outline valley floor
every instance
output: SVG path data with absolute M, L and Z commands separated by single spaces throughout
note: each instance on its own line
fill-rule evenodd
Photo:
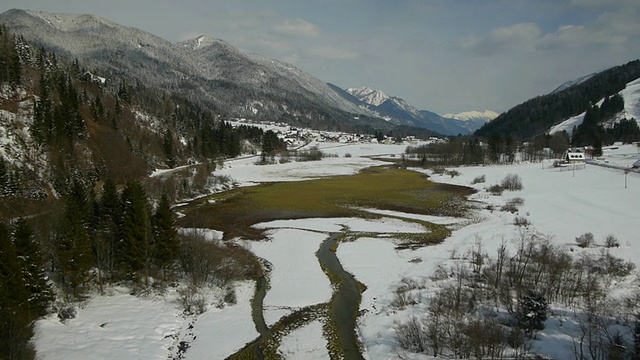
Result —
M 368 359 L 429 359 L 428 355 L 404 353 L 397 349 L 394 324 L 405 321 L 422 308 L 410 307 L 401 310 L 394 306 L 395 292 L 405 278 L 424 284 L 421 295 L 426 298 L 438 291 L 438 285 L 430 279 L 437 267 L 463 261 L 471 248 L 479 246 L 492 255 L 503 241 L 513 250 L 523 228 L 514 225 L 515 216 L 525 217 L 531 224 L 526 231 L 538 233 L 577 255 L 604 251 L 602 246 L 584 249 L 576 247 L 575 238 L 587 232 L 593 233 L 596 243 L 601 245 L 608 234 L 619 239 L 620 247 L 608 249 L 612 255 L 640 264 L 640 246 L 638 235 L 637 207 L 640 202 L 640 174 L 589 165 L 577 171 L 551 167 L 551 162 L 496 166 L 459 168 L 460 176 L 434 175 L 427 171 L 433 181 L 473 187 L 477 192 L 468 198 L 476 208 L 469 219 L 431 218 L 426 220 L 450 225 L 454 232 L 442 244 L 413 250 L 397 250 L 393 241 L 393 233 L 415 231 L 415 225 L 402 219 L 425 217 L 420 215 L 383 212 L 384 217 L 378 221 L 346 218 L 275 221 L 258 225 L 269 229 L 270 241 L 256 243 L 236 240 L 272 264 L 270 288 L 265 298 L 265 315 L 268 326 L 295 309 L 327 301 L 331 296 L 331 286 L 315 258 L 320 243 L 328 234 L 347 227 L 354 232 L 378 232 L 378 237 L 361 237 L 354 241 L 339 243 L 337 254 L 342 266 L 368 287 L 362 296 L 358 332 Z M 252 322 L 250 301 L 254 290 L 253 282 L 236 284 L 237 304 L 220 308 L 216 305 L 223 294 L 212 290 L 208 297 L 208 311 L 197 317 L 182 316 L 176 290 L 170 290 L 163 296 L 132 297 L 125 289 L 111 289 L 106 296 L 96 296 L 80 306 L 77 317 L 62 323 L 53 315 L 38 322 L 34 341 L 40 359 L 165 359 L 179 356 L 180 349 L 189 346 L 182 356 L 187 359 L 221 359 L 232 354 L 258 335 Z M 277 164 L 264 166 L 254 165 L 255 159 L 232 160 L 216 173 L 229 176 L 243 186 L 266 181 L 296 181 L 324 176 L 352 174 L 363 168 L 382 163 L 365 156 L 400 157 L 406 145 L 352 145 L 318 144 L 325 153 L 338 155 L 318 162 Z M 556 307 L 533 344 L 532 351 L 552 358 L 573 358 L 571 321 Z M 329 359 L 320 321 L 313 321 L 282 337 L 280 352 L 286 359 Z M 604 149 L 604 157 L 621 166 L 631 165 L 639 157 L 637 147 L 621 146 L 616 149 Z M 498 183 L 508 174 L 516 174 L 522 179 L 523 191 L 506 192 L 499 196 L 492 195 L 484 189 Z M 637 290 L 637 276 L 632 274 L 611 288 L 619 297 Z M 496 210 L 515 196 L 524 200 L 517 213 Z M 472 180 L 484 174 L 486 182 L 472 185 Z

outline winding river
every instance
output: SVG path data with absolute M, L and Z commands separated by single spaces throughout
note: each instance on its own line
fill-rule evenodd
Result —
M 337 257 L 335 250 L 340 233 L 330 233 L 328 237 L 322 242 L 316 254 L 319 261 L 324 268 L 333 275 L 334 281 L 339 279 L 339 283 L 330 301 L 328 314 L 336 327 L 339 346 L 344 354 L 344 358 L 349 360 L 364 359 L 360 351 L 359 342 L 356 333 L 356 321 L 361 299 L 361 295 L 357 280 L 343 268 Z M 255 359 L 265 359 L 261 345 L 273 335 L 273 330 L 265 323 L 263 302 L 267 292 L 267 280 L 264 276 L 256 281 L 256 289 L 252 304 L 252 316 L 256 329 L 260 335 L 253 341 L 235 355 L 249 348 Z M 298 310 L 299 313 L 308 312 L 318 306 L 312 306 Z
M 364 359 L 360 351 L 358 344 L 359 342 L 356 333 L 356 320 L 361 300 L 361 295 L 357 280 L 349 273 L 345 271 L 338 259 L 335 250 L 340 233 L 332 233 L 321 245 L 317 253 L 318 260 L 325 265 L 327 269 L 340 278 L 340 283 L 337 290 L 333 295 L 330 306 L 330 314 L 337 327 L 339 343 L 346 359 Z

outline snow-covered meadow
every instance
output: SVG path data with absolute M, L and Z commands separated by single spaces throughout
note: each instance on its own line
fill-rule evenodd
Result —
M 635 209 L 640 202 L 640 174 L 589 165 L 585 169 L 573 171 L 551 167 L 551 162 L 497 166 L 459 168 L 460 176 L 434 175 L 427 171 L 433 181 L 474 187 L 478 191 L 469 198 L 477 207 L 469 220 L 443 218 L 426 220 L 450 225 L 453 234 L 441 244 L 414 250 L 397 250 L 393 242 L 393 233 L 417 231 L 415 224 L 397 219 L 421 216 L 368 210 L 390 216 L 377 220 L 343 218 L 276 221 L 256 225 L 269 230 L 269 241 L 255 242 L 238 241 L 271 264 L 270 288 L 264 300 L 267 325 L 294 309 L 327 301 L 331 296 L 331 287 L 315 256 L 320 243 L 331 232 L 336 232 L 346 227 L 355 232 L 376 232 L 387 236 L 365 237 L 338 245 L 337 254 L 343 267 L 368 287 L 362 299 L 358 331 L 368 359 L 398 359 L 394 323 L 406 320 L 411 314 L 407 311 L 399 311 L 392 305 L 395 291 L 405 278 L 423 282 L 427 293 L 438 290 L 429 278 L 439 265 L 447 265 L 479 243 L 490 254 L 503 242 L 514 245 L 521 229 L 513 224 L 515 216 L 525 217 L 532 225 L 528 229 L 547 235 L 553 242 L 576 251 L 600 251 L 602 248 L 580 249 L 575 246 L 575 237 L 591 231 L 597 244 L 602 244 L 606 235 L 614 235 L 622 246 L 608 250 L 615 256 L 638 263 L 640 248 L 637 229 L 639 224 Z M 183 354 L 186 359 L 221 359 L 235 352 L 257 336 L 251 317 L 250 301 L 255 287 L 250 282 L 236 285 L 237 304 L 220 308 L 216 306 L 219 295 L 211 294 L 208 311 L 197 317 L 182 316 L 177 294 L 170 292 L 163 296 L 133 297 L 120 288 L 105 296 L 96 296 L 80 306 L 76 318 L 61 322 L 53 315 L 38 322 L 34 342 L 40 359 L 165 359 L 176 355 L 182 341 L 188 341 L 191 347 Z M 228 161 L 217 174 L 229 176 L 243 187 L 265 181 L 296 181 L 324 176 L 353 174 L 364 168 L 383 163 L 364 156 L 400 157 L 406 145 L 355 144 L 343 145 L 317 143 L 324 152 L 337 155 L 318 162 L 292 163 L 257 166 L 254 158 Z M 279 352 L 287 359 L 329 359 L 320 322 L 314 321 L 295 330 L 283 338 Z M 566 333 L 559 332 L 552 316 L 534 344 L 534 351 L 558 358 L 573 358 Z M 627 145 L 604 150 L 604 158 L 620 166 L 628 166 L 639 158 L 636 146 Z M 501 196 L 491 195 L 484 188 L 499 183 L 507 174 L 517 174 L 522 180 L 523 190 L 515 192 L 505 191 Z M 517 214 L 487 209 L 488 205 L 499 207 L 515 196 L 524 200 Z M 630 276 L 617 287 L 625 292 L 635 285 L 636 276 Z M 483 175 L 487 181 L 471 185 L 473 179 Z M 410 358 L 425 359 L 429 356 L 412 354 Z

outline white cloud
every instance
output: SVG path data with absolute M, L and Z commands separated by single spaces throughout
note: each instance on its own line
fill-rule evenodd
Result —
M 272 26 L 272 30 L 277 33 L 288 36 L 315 37 L 319 35 L 320 31 L 319 27 L 314 24 L 309 22 L 302 19 L 288 19 L 283 22 Z
M 640 23 L 635 9 L 627 9 L 626 11 L 612 12 L 604 12 L 598 17 L 596 21 L 582 25 L 570 25 L 560 26 L 556 32 L 547 34 L 541 39 L 539 46 L 541 49 L 550 50 L 559 49 L 568 47 L 577 48 L 595 47 L 605 51 L 618 50 L 629 45 L 633 38 L 640 36 Z
M 640 6 L 637 0 L 571 0 L 570 5 L 581 7 L 589 8 L 600 7 L 604 7 L 615 8 L 633 6 L 631 7 L 636 7 Z
M 329 46 L 316 46 L 318 47 L 313 47 L 307 51 L 307 55 L 311 56 L 329 59 L 354 59 L 359 57 L 361 55 L 358 53 L 350 50 Z
M 523 50 L 534 50 L 541 34 L 539 26 L 533 23 L 519 23 L 506 27 L 497 28 L 491 31 L 488 35 L 480 37 L 476 36 L 472 36 L 460 41 L 459 44 L 462 48 L 477 54 L 486 55 L 490 55 L 502 53 L 506 51 Z
M 496 28 L 484 36 L 473 35 L 458 42 L 461 48 L 472 53 L 480 55 L 496 55 L 506 53 L 512 53 L 516 51 L 533 52 L 540 50 L 553 51 L 571 48 L 576 49 L 588 49 L 602 51 L 620 51 L 630 46 L 633 41 L 640 36 L 640 16 L 635 8 L 630 7 L 623 10 L 611 11 L 604 11 L 594 20 L 580 24 L 571 24 L 561 25 L 554 31 L 543 34 L 539 26 L 533 23 L 519 23 L 506 27 Z M 574 0 L 575 3 L 590 4 L 594 5 L 601 0 Z

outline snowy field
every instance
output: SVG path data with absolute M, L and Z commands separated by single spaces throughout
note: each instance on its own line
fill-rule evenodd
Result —
M 625 177 L 624 171 L 588 165 L 584 170 L 555 169 L 545 162 L 485 167 L 467 167 L 456 169 L 462 174 L 456 177 L 432 175 L 434 181 L 474 187 L 479 191 L 469 197 L 479 207 L 469 221 L 449 218 L 423 218 L 419 215 L 368 210 L 382 215 L 421 219 L 450 225 L 455 231 L 442 244 L 416 250 L 395 250 L 393 233 L 418 231 L 414 224 L 391 218 L 372 220 L 342 218 L 275 221 L 257 225 L 269 230 L 269 241 L 242 243 L 271 264 L 270 288 L 265 298 L 266 320 L 270 325 L 293 309 L 327 301 L 331 295 L 330 283 L 320 268 L 315 254 L 322 239 L 346 226 L 352 231 L 387 233 L 389 237 L 366 238 L 340 244 L 337 253 L 342 265 L 367 287 L 362 299 L 358 330 L 368 359 L 396 359 L 394 322 L 406 320 L 410 313 L 395 310 L 391 305 L 395 291 L 405 277 L 424 282 L 428 292 L 437 290 L 427 280 L 438 266 L 450 264 L 454 254 L 463 254 L 479 244 L 492 255 L 502 241 L 513 246 L 519 230 L 513 223 L 515 216 L 525 217 L 532 225 L 530 229 L 549 236 L 554 243 L 579 251 L 599 251 L 595 249 L 580 249 L 575 246 L 575 237 L 587 232 L 593 233 L 596 243 L 601 244 L 607 235 L 614 235 L 622 246 L 610 250 L 612 255 L 636 262 L 640 259 L 637 207 L 640 202 L 640 174 L 630 173 Z M 114 289 L 110 295 L 93 297 L 79 308 L 77 317 L 62 323 L 54 316 L 38 321 L 35 343 L 40 359 L 165 359 L 175 354 L 180 341 L 195 339 L 186 353 L 186 359 L 221 359 L 235 352 L 257 336 L 251 317 L 250 301 L 254 287 L 252 283 L 240 283 L 236 289 L 238 301 L 236 305 L 218 308 L 213 300 L 205 313 L 196 318 L 183 316 L 174 295 L 139 298 L 128 295 L 125 289 Z M 319 144 L 324 152 L 339 155 L 319 162 L 293 163 L 255 166 L 256 158 L 229 161 L 217 174 L 226 175 L 245 186 L 267 181 L 294 181 L 322 176 L 352 174 L 366 167 L 383 163 L 364 157 L 369 155 L 400 156 L 407 146 L 389 145 L 353 145 Z M 280 353 L 287 359 L 327 359 L 326 342 L 322 337 L 322 324 L 316 320 L 283 337 Z M 555 333 L 559 328 L 548 325 L 534 345 L 535 351 L 559 358 L 574 358 L 563 333 Z M 638 148 L 627 145 L 604 150 L 604 158 L 623 166 L 628 166 L 638 159 Z M 508 174 L 517 174 L 522 180 L 524 190 L 495 196 L 485 191 L 486 187 L 500 182 Z M 487 205 L 500 206 L 515 196 L 525 200 L 517 214 L 486 209 Z M 472 179 L 485 174 L 487 182 L 471 185 Z M 413 359 L 430 359 L 424 355 L 409 355 Z M 619 287 L 629 287 L 635 277 Z

